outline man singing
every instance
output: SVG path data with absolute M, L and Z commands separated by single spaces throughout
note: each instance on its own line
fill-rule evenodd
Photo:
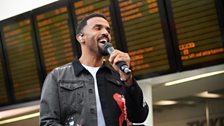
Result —
M 106 61 L 104 57 L 108 55 L 108 52 L 104 50 L 104 45 L 111 41 L 110 28 L 109 24 L 104 15 L 96 13 L 87 16 L 81 20 L 76 29 L 76 38 L 81 46 L 82 53 L 80 59 L 74 59 L 72 62 L 57 68 L 50 72 L 46 78 L 43 87 L 40 105 L 40 126 L 59 126 L 63 125 L 76 126 L 126 126 L 132 124 L 129 122 L 140 123 L 144 121 L 148 114 L 148 106 L 143 99 L 143 94 L 132 74 L 126 74 L 120 70 L 116 63 L 121 61 L 125 63 L 129 66 L 130 64 L 130 56 L 126 53 L 115 49 L 109 57 L 109 61 Z

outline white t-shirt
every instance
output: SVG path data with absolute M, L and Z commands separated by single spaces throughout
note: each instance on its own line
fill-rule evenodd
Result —
M 83 64 L 82 65 L 90 72 L 94 79 L 94 83 L 96 98 L 97 115 L 98 126 L 105 126 L 105 122 L 101 106 L 101 102 L 100 101 L 98 89 L 96 77 L 96 74 L 100 67 L 93 67 L 87 66 Z

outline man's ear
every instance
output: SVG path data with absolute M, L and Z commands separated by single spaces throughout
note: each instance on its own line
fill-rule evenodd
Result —
M 76 39 L 81 43 L 85 42 L 84 41 L 84 37 L 83 39 L 84 35 L 83 33 L 80 33 L 76 35 Z

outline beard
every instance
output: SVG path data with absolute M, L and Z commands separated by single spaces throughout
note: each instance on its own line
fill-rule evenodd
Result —
M 99 46 L 99 44 L 97 45 L 98 49 L 98 52 L 100 56 L 108 56 L 109 54 L 104 48 Z

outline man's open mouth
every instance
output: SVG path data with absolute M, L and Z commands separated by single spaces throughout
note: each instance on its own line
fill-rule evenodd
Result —
M 108 42 L 108 39 L 106 38 L 101 38 L 97 41 L 100 43 L 104 45 L 104 44 Z

